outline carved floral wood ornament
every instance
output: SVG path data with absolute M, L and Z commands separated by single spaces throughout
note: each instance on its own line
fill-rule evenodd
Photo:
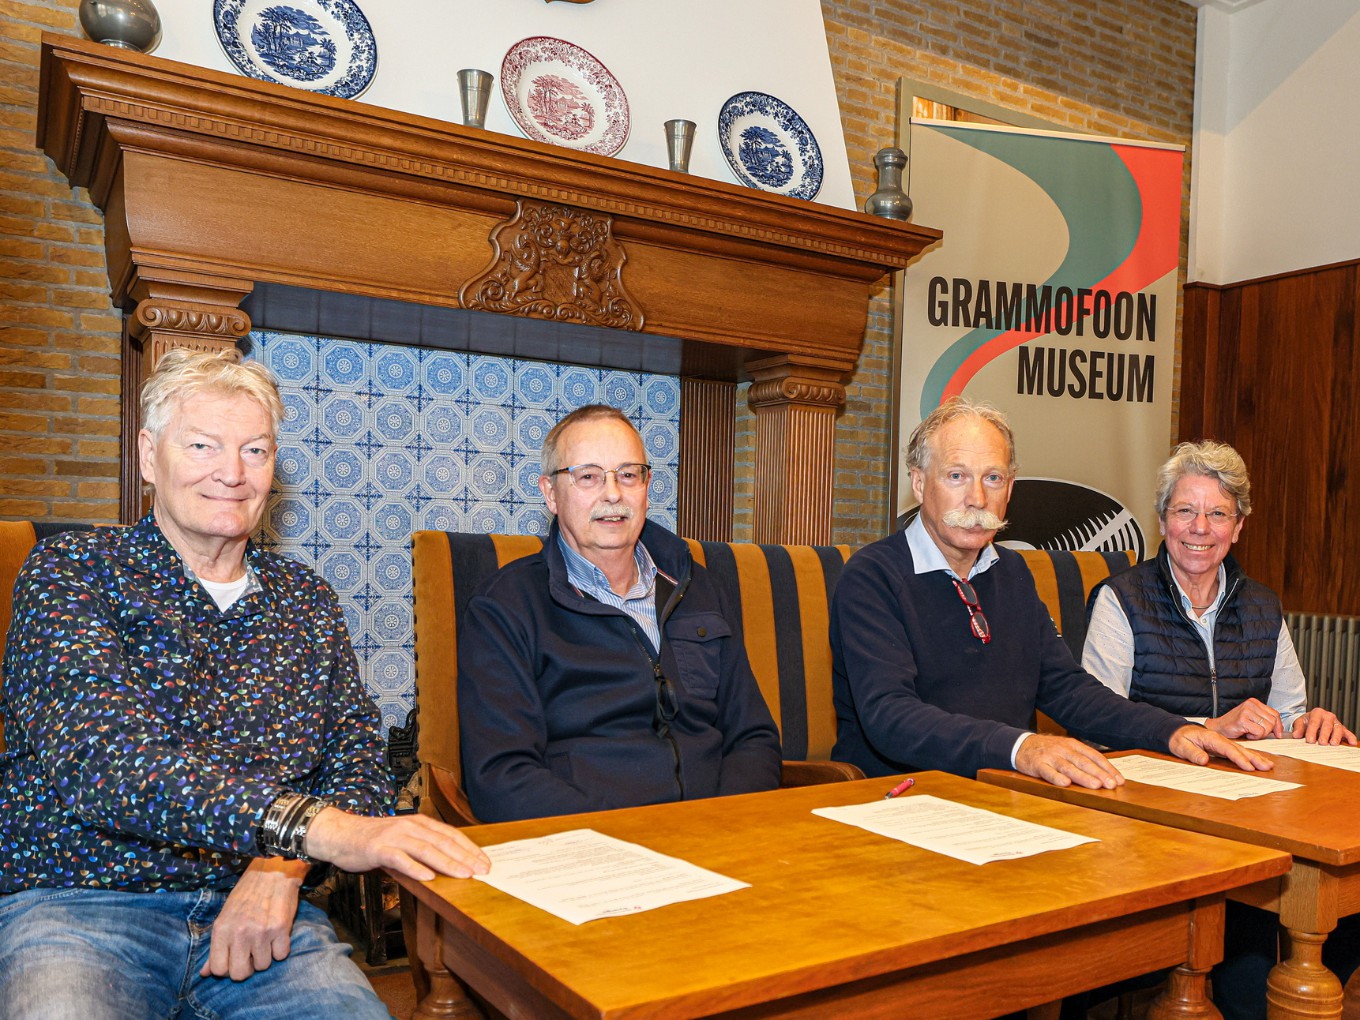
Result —
M 580 209 L 521 199 L 513 217 L 496 227 L 490 238 L 495 253 L 491 265 L 463 288 L 459 298 L 466 308 L 637 331 L 645 324 L 642 312 L 626 292 L 620 275 L 627 255 L 611 234 L 611 218 Z

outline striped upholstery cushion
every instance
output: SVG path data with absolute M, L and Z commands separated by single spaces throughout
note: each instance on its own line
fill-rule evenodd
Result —
M 1134 562 L 1135 553 L 1131 551 L 1120 552 L 1021 550 L 1021 554 L 1034 576 L 1036 587 L 1054 622 L 1076 659 L 1080 662 L 1086 634 L 1086 599 L 1091 589 L 1105 577 L 1126 569 Z M 1042 713 L 1036 711 L 1035 728 L 1042 733 L 1065 734 L 1064 728 Z
M 0 522 L 0 639 L 7 635 L 12 616 L 12 606 L 13 590 L 18 573 L 37 540 L 34 524 L 27 521 L 15 522 Z
M 835 716 L 832 704 L 832 667 L 828 633 L 830 599 L 852 547 L 789 546 L 688 541 L 696 560 L 705 565 L 737 618 L 731 621 L 743 634 L 752 669 L 780 729 L 785 759 L 829 759 L 835 739 Z M 478 535 L 421 531 L 413 536 L 417 702 L 420 720 L 420 759 L 460 775 L 456 697 L 457 625 L 472 594 L 486 577 L 503 565 L 542 548 L 537 536 Z M 1022 555 L 1034 574 L 1038 591 L 1075 655 L 1079 656 L 1085 633 L 1085 597 L 1095 582 L 1131 564 L 1132 553 L 1023 551 Z
M 456 690 L 458 625 L 470 597 L 484 579 L 505 564 L 540 550 L 543 541 L 536 536 L 480 535 L 417 530 L 413 535 L 413 588 L 416 665 L 416 697 L 419 721 L 419 757 L 422 762 L 439 766 L 461 778 Z
M 1021 554 L 1034 576 L 1036 587 L 1056 625 L 1076 658 L 1080 661 L 1086 633 L 1086 600 L 1092 588 L 1106 577 L 1124 570 L 1133 564 L 1135 553 L 1131 551 L 1102 552 L 1086 551 L 1077 552 L 1036 550 L 1021 550 Z
M 848 546 L 793 546 L 689 541 L 698 562 L 705 564 L 736 617 L 732 624 L 741 629 L 753 672 L 780 730 L 784 758 L 791 760 L 829 760 L 835 740 L 836 721 L 832 701 L 832 664 L 828 633 L 830 600 L 845 563 L 853 550 Z

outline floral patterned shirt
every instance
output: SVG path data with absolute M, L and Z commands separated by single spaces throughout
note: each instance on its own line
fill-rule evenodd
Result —
M 36 546 L 19 575 L 4 662 L 2 717 L 8 750 L 0 754 L 0 894 L 35 887 L 90 886 L 135 891 L 229 888 L 256 855 L 255 833 L 271 800 L 287 790 L 319 796 L 347 810 L 370 815 L 389 813 L 394 790 L 383 756 L 378 714 L 363 686 L 336 595 L 322 579 L 296 562 L 250 547 L 246 553 L 253 584 L 225 613 L 218 608 L 148 515 L 136 527 L 62 533 Z

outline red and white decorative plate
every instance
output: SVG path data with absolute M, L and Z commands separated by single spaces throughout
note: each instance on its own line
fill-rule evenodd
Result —
M 549 37 L 529 37 L 510 47 L 502 62 L 500 77 L 502 95 L 512 119 L 528 138 L 604 155 L 615 155 L 623 146 L 631 129 L 627 95 L 609 70 L 589 52 L 567 41 Z

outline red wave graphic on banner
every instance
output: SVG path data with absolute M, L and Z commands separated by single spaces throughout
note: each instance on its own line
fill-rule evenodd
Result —
M 1105 278 L 1091 285 L 1092 290 L 1138 292 L 1178 266 L 1180 229 L 1173 232 L 1156 229 L 1153 225 L 1165 222 L 1162 217 L 1170 216 L 1172 222 L 1180 223 L 1181 177 L 1160 172 L 1157 163 L 1180 153 L 1169 150 L 1135 146 L 1111 145 L 1112 149 L 1125 165 L 1136 184 L 1142 205 L 1139 236 L 1127 258 Z M 1010 330 L 983 344 L 966 359 L 950 379 L 943 392 L 942 401 L 961 394 L 967 385 L 982 368 L 1006 352 L 1048 332 L 1032 330 Z M 1076 297 L 1064 307 L 1076 305 Z

